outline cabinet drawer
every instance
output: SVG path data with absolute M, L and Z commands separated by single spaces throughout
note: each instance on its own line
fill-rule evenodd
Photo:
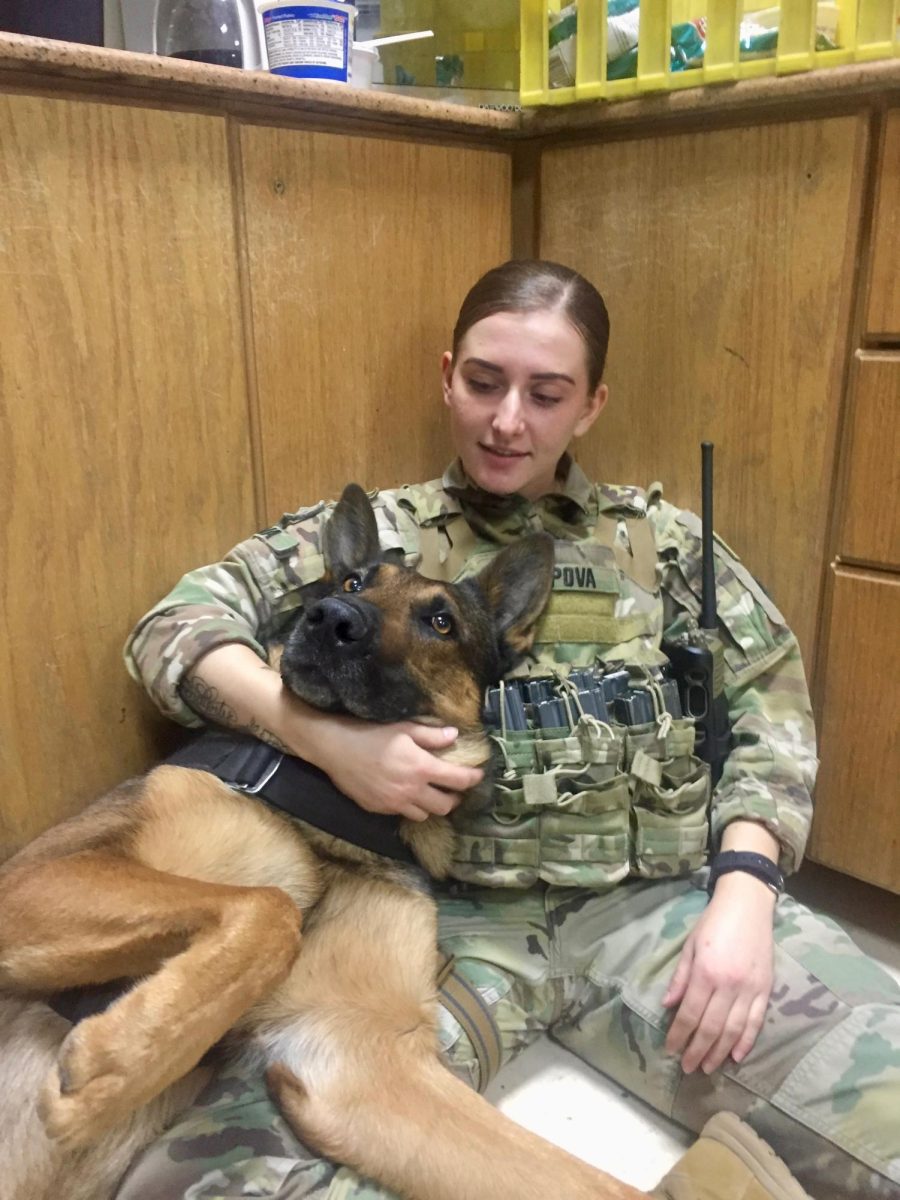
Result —
M 852 571 L 837 567 L 832 580 L 833 596 L 821 722 L 821 760 L 810 854 L 821 863 L 900 893 L 900 697 L 900 578 L 874 572 Z
M 900 340 L 900 109 L 894 109 L 888 115 L 880 160 L 870 257 L 871 266 L 866 328 L 866 333 L 870 339 Z
M 858 353 L 851 388 L 851 407 L 848 433 L 846 486 L 844 491 L 838 551 L 838 558 L 889 567 L 900 568 L 900 425 L 900 354 Z

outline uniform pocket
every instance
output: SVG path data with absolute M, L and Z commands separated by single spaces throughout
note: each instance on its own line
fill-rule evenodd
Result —
M 629 874 L 629 814 L 631 799 L 628 776 L 619 774 L 601 784 L 591 780 L 581 784 L 569 781 L 572 791 L 560 797 L 556 808 L 541 813 L 541 878 L 551 883 L 593 886 L 614 883 Z
M 709 770 L 706 764 L 692 757 L 687 764 L 681 758 L 660 763 L 661 777 L 658 783 L 642 778 L 634 779 L 634 800 L 632 812 L 634 869 L 636 874 L 649 878 L 671 877 L 697 870 L 706 860 L 709 835 L 708 813 L 710 794 Z
M 688 717 L 671 720 L 666 734 L 661 737 L 659 728 L 656 723 L 627 727 L 625 734 L 625 759 L 626 769 L 630 770 L 637 755 L 642 754 L 661 762 L 666 762 L 682 758 L 689 759 L 693 753 L 695 742 L 695 728 L 694 721 Z
M 505 821 L 501 812 L 495 809 L 492 813 L 471 814 L 466 818 L 464 829 L 457 829 L 451 875 L 458 880 L 493 887 L 529 887 L 539 878 L 539 816 L 511 817 Z

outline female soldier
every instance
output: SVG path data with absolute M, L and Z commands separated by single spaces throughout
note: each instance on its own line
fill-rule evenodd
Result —
M 817 1199 L 900 1196 L 900 989 L 832 925 L 781 894 L 781 875 L 799 867 L 809 826 L 816 761 L 811 713 L 797 642 L 769 598 L 735 559 L 717 546 L 717 590 L 734 745 L 709 803 L 704 779 L 667 806 L 667 782 L 652 763 L 634 766 L 618 807 L 609 797 L 599 826 L 587 815 L 583 837 L 552 838 L 553 820 L 534 821 L 514 787 L 502 794 L 505 811 L 458 820 L 457 883 L 438 893 L 442 943 L 491 1011 L 506 1061 L 543 1031 L 673 1119 L 695 1130 L 717 1109 L 737 1112 L 770 1141 Z M 698 615 L 699 543 L 696 518 L 634 488 L 591 485 L 569 454 L 570 443 L 590 429 L 608 398 L 602 379 L 609 329 L 603 298 L 582 276 L 554 263 L 513 261 L 486 273 L 463 302 L 441 375 L 458 457 L 440 481 L 380 493 L 375 504 L 382 540 L 432 576 L 457 579 L 524 532 L 543 528 L 557 539 L 558 580 L 534 650 L 533 675 L 616 659 L 651 669 L 662 662 L 661 641 L 689 628 Z M 320 504 L 239 545 L 221 563 L 191 572 L 136 627 L 125 650 L 129 668 L 163 711 L 189 727 L 210 721 L 250 732 L 318 765 L 363 809 L 418 819 L 453 810 L 481 772 L 444 762 L 432 753 L 452 742 L 456 731 L 406 723 L 384 727 L 312 710 L 285 690 L 265 660 L 266 648 L 299 605 L 298 587 L 321 574 L 320 533 L 329 508 Z M 148 1196 L 382 1196 L 374 1186 L 300 1148 L 267 1099 L 262 1080 L 226 1076 L 139 1162 L 121 1191 L 122 1200 Z M 442 1047 L 451 1068 L 484 1085 L 473 1045 L 451 1015 L 442 1014 Z M 706 849 L 716 882 L 707 896 Z M 642 808 L 642 787 L 656 798 Z M 684 754 L 677 737 L 667 752 Z

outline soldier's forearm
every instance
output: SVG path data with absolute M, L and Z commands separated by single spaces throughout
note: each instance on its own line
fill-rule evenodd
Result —
M 284 687 L 279 673 L 263 661 L 246 645 L 235 643 L 217 647 L 199 660 L 182 682 L 179 689 L 183 699 L 196 714 L 213 723 L 248 733 L 278 748 L 307 760 L 327 771 L 330 762 L 323 760 L 327 731 L 332 732 L 347 720 L 312 708 Z
M 197 715 L 214 724 L 246 732 L 282 749 L 292 749 L 284 742 L 280 727 L 280 718 L 283 702 L 281 677 L 245 645 L 236 643 L 216 647 L 199 660 L 179 685 L 179 692 L 183 700 Z
M 733 851 L 752 852 L 762 854 L 778 863 L 780 854 L 780 846 L 778 841 L 770 831 L 761 823 L 748 820 L 734 820 L 726 827 L 722 836 L 721 847 L 722 851 Z

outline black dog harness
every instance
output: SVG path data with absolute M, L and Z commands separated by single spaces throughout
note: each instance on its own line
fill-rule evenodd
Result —
M 277 809 L 359 847 L 406 864 L 414 864 L 416 860 L 399 834 L 400 817 L 365 811 L 338 789 L 325 772 L 307 761 L 280 751 L 257 739 L 225 733 L 211 732 L 201 734 L 165 760 L 168 764 L 210 772 L 238 793 L 252 796 Z
M 254 797 L 277 809 L 357 846 L 406 864 L 417 862 L 399 835 L 399 817 L 366 812 L 337 788 L 324 772 L 306 761 L 279 751 L 255 738 L 215 732 L 201 734 L 166 759 L 166 764 L 206 771 L 239 793 Z M 437 981 L 441 1001 L 467 1034 L 475 1051 L 479 1069 L 478 1091 L 483 1092 L 502 1063 L 502 1042 L 490 1009 L 473 985 L 456 970 L 452 956 L 447 956 Z M 51 1008 L 73 1024 L 104 1011 L 134 983 L 123 979 L 108 984 L 65 990 L 46 999 Z
M 416 865 L 416 860 L 399 835 L 400 817 L 367 812 L 339 790 L 325 773 L 311 763 L 280 751 L 253 737 L 217 732 L 204 732 L 164 760 L 166 764 L 209 772 L 240 794 L 252 796 L 277 809 L 357 846 L 407 865 Z M 129 986 L 126 981 L 115 981 L 106 985 L 72 989 L 55 994 L 47 1001 L 57 1013 L 73 1023 L 106 1010 Z

